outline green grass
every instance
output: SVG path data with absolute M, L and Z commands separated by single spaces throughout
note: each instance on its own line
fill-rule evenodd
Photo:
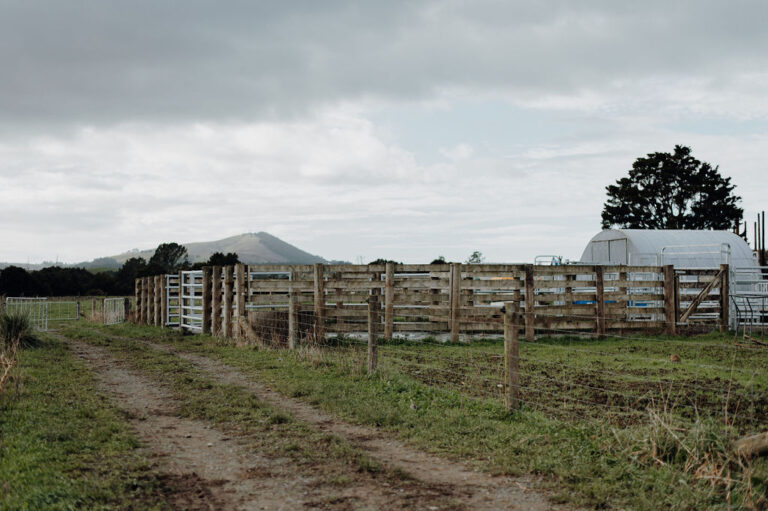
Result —
M 529 396 L 524 409 L 509 415 L 503 407 L 497 384 L 486 390 L 481 385 L 498 383 L 502 366 L 500 342 L 486 341 L 456 347 L 426 343 L 394 343 L 380 348 L 381 375 L 372 377 L 363 374 L 364 350 L 350 347 L 292 352 L 226 346 L 207 336 L 184 336 L 155 328 L 124 325 L 101 330 L 119 335 L 168 343 L 178 348 L 218 358 L 289 396 L 299 398 L 346 420 L 379 427 L 421 448 L 470 461 L 482 469 L 505 474 L 540 474 L 559 500 L 594 508 L 671 509 L 727 509 L 743 507 L 766 508 L 768 465 L 764 459 L 749 464 L 729 456 L 732 442 L 738 435 L 762 429 L 766 397 L 765 350 L 732 350 L 728 338 L 716 334 L 691 338 L 586 341 L 577 339 L 554 339 L 521 345 L 522 384 L 546 390 Z M 616 390 L 628 395 L 621 403 L 636 403 L 629 420 L 605 404 L 591 406 L 575 401 L 586 390 L 574 383 L 594 383 L 602 392 Z M 722 402 L 739 402 L 739 414 L 756 419 L 724 424 Z M 681 356 L 682 363 L 671 363 L 668 358 L 671 353 Z M 535 379 L 539 371 L 547 371 L 548 377 Z M 654 399 L 631 399 L 650 394 Z
M 0 509 L 19 509 L 159 509 L 164 507 L 157 478 L 144 458 L 136 452 L 138 442 L 128 429 L 125 419 L 96 387 L 91 373 L 69 353 L 62 343 L 50 337 L 45 338 L 20 352 L 20 363 L 17 369 L 18 381 L 0 395 Z

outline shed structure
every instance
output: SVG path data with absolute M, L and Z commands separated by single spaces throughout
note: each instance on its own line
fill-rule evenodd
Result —
M 655 230 L 633 229 L 608 229 L 600 232 L 589 241 L 580 259 L 581 263 L 629 265 L 639 266 L 650 265 L 673 265 L 678 268 L 716 268 L 723 264 L 730 264 L 732 268 L 754 268 L 758 266 L 757 260 L 749 246 L 741 237 L 729 231 L 699 230 Z

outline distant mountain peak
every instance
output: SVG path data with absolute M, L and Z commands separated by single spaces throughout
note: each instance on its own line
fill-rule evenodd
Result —
M 247 264 L 304 264 L 323 263 L 327 262 L 324 258 L 311 254 L 296 247 L 267 232 L 260 231 L 240 234 L 217 240 L 211 241 L 182 243 L 187 249 L 190 262 L 200 262 L 205 261 L 215 252 L 227 253 L 232 252 L 237 253 L 241 261 Z M 111 258 L 121 264 L 131 257 L 143 257 L 147 260 L 153 255 L 155 248 L 145 250 L 124 252 Z

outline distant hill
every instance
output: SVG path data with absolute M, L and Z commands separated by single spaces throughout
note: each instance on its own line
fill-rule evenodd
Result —
M 186 243 L 182 244 L 187 248 L 190 263 L 207 261 L 214 252 L 226 253 L 231 252 L 237 253 L 242 262 L 248 264 L 270 263 L 275 264 L 283 263 L 304 264 L 323 263 L 328 262 L 323 258 L 304 251 L 276 237 L 265 232 L 246 233 L 215 241 Z M 99 260 L 112 259 L 120 266 L 128 259 L 132 257 L 142 257 L 148 260 L 154 253 L 155 248 L 145 250 L 127 252 Z
M 214 252 L 228 253 L 232 252 L 237 253 L 242 262 L 248 264 L 311 264 L 316 263 L 351 264 L 346 261 L 328 261 L 321 257 L 304 251 L 266 232 L 246 233 L 215 241 L 184 243 L 191 263 L 207 261 Z M 48 266 L 81 267 L 93 271 L 116 270 L 128 259 L 132 257 L 141 257 L 148 261 L 152 256 L 156 247 L 145 250 L 133 250 L 113 256 L 97 258 L 91 261 L 71 264 L 48 262 L 36 264 L 0 262 L 0 269 L 10 265 L 20 266 L 29 270 L 38 270 Z

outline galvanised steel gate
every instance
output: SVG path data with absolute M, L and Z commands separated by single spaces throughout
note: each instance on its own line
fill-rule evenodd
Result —
M 202 333 L 202 314 L 203 308 L 202 287 L 202 269 L 195 271 L 184 271 L 180 272 L 181 283 L 180 306 L 180 328 L 198 333 Z
M 103 302 L 103 319 L 105 325 L 111 325 L 125 322 L 126 299 L 122 298 L 105 298 Z
M 179 274 L 165 274 L 165 311 L 165 327 L 178 327 L 180 318 L 179 278 Z
M 33 298 L 25 297 L 7 297 L 5 304 L 6 312 L 13 314 L 22 314 L 28 317 L 33 327 L 39 330 L 48 330 L 50 321 L 75 321 L 79 319 L 80 307 L 79 303 L 75 301 L 64 301 L 50 300 L 45 297 L 37 297 Z
M 48 320 L 49 304 L 46 298 L 9 297 L 6 297 L 5 309 L 8 314 L 19 315 L 24 315 L 28 317 L 30 322 L 33 327 L 39 330 L 48 330 Z

